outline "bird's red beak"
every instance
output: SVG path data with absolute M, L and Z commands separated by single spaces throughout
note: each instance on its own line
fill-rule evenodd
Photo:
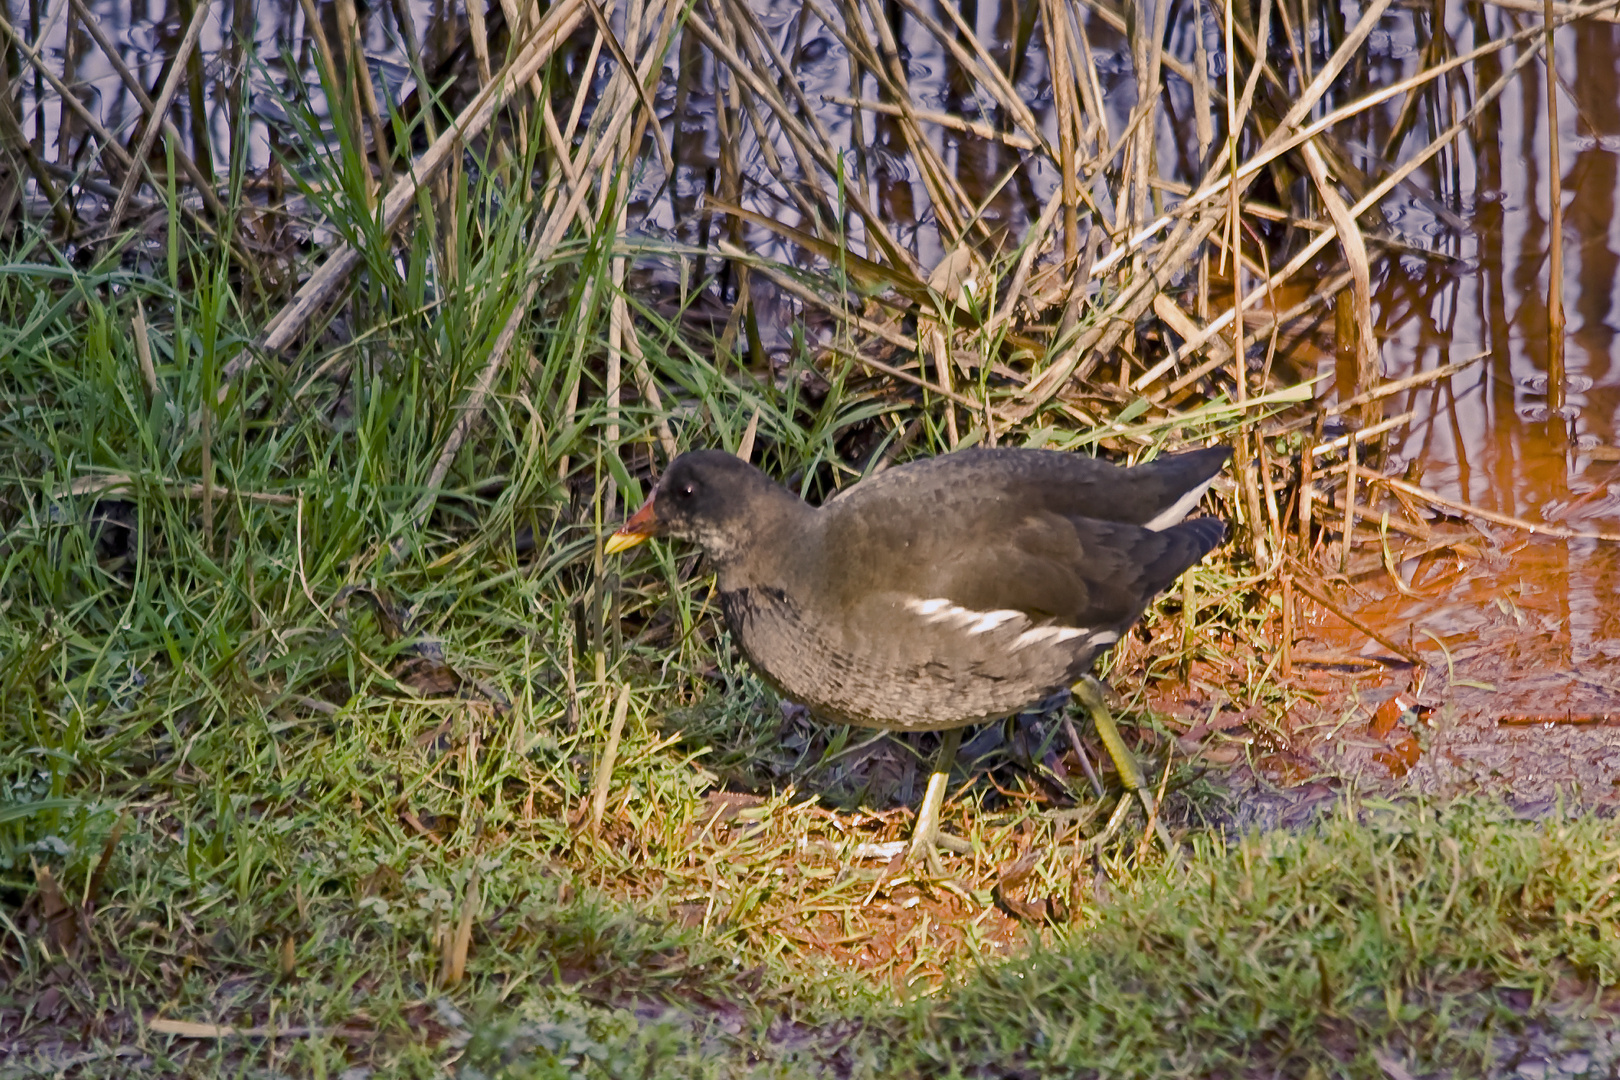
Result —
M 641 508 L 617 531 L 610 536 L 604 545 L 604 553 L 612 555 L 629 549 L 658 534 L 659 523 L 655 506 L 655 496 L 650 496 Z

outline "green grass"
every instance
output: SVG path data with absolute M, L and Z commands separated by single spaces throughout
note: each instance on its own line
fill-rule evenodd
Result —
M 852 851 L 905 834 L 909 752 L 787 715 L 735 656 L 690 553 L 656 543 L 637 562 L 598 563 L 602 529 L 639 498 L 659 416 L 632 395 L 610 446 L 604 356 L 614 285 L 612 223 L 568 241 L 536 268 L 525 261 L 532 207 L 509 195 L 533 161 L 469 162 L 447 199 L 422 198 L 418 223 L 392 244 L 356 206 L 362 166 L 353 142 L 306 165 L 306 196 L 334 231 L 366 246 L 365 272 L 297 356 L 259 359 L 214 408 L 220 378 L 285 299 L 176 224 L 85 255 L 20 228 L 0 267 L 0 1075 L 326 1075 L 365 1065 L 380 1075 L 648 1076 L 1378 1075 L 1377 1053 L 1434 1067 L 1486 1060 L 1499 1033 L 1553 1015 L 1495 993 L 1506 986 L 1558 1001 L 1615 978 L 1615 828 L 1599 821 L 1531 825 L 1482 807 L 1391 809 L 1333 820 L 1315 833 L 1226 840 L 1195 830 L 1183 865 L 1137 850 L 1142 821 L 1099 841 L 1111 804 L 1058 814 L 1040 755 L 1003 748 L 972 767 L 992 773 L 951 803 L 949 826 L 976 846 L 948 863 L 972 902 Z M 939 404 L 796 353 L 781 373 L 741 367 L 688 325 L 680 302 L 629 293 L 637 331 L 680 444 L 735 447 L 758 415 L 757 461 L 814 496 L 829 493 L 919 420 L 907 454 L 945 448 Z M 1196 649 L 1262 633 L 1269 611 L 1249 603 L 1240 562 L 1197 570 Z M 542 283 L 474 431 L 437 487 L 431 470 L 531 273 Z M 1033 931 L 988 906 L 992 887 L 1021 851 L 1034 852 L 1027 896 L 1082 901 L 1071 927 Z M 1174 596 L 1124 681 L 1178 667 L 1185 649 Z M 583 818 L 618 701 L 626 715 L 599 834 Z M 1040 414 L 1020 438 L 1087 447 L 1101 438 Z M 139 309 L 149 323 L 155 386 L 144 378 L 134 330 Z M 730 807 L 710 797 L 724 785 L 761 793 Z M 1219 816 L 1194 784 L 1176 806 Z M 1158 447 L 1173 425 L 1143 422 L 1136 435 Z M 1247 701 L 1279 694 L 1257 676 Z
M 1417 1075 L 1440 1068 L 1454 1075 L 1482 1075 L 1561 1044 L 1566 1055 L 1587 1049 L 1597 1076 L 1620 1062 L 1620 1048 L 1608 1036 L 1617 1002 L 1594 1003 L 1593 989 L 1613 983 L 1620 957 L 1619 829 L 1591 820 L 1543 824 L 1518 820 L 1485 803 L 1448 807 L 1382 807 L 1339 813 L 1308 833 L 1198 839 L 1184 868 L 1145 876 L 1120 887 L 1080 928 L 1035 942 L 1028 957 L 980 968 L 948 991 L 896 1008 L 855 992 L 834 1006 L 783 1000 L 780 987 L 743 993 L 737 976 L 713 969 L 674 993 L 651 995 L 633 980 L 617 992 L 535 994 L 511 1016 L 501 1007 L 470 1048 L 468 1063 L 485 1076 L 589 1075 L 1112 1076 L 1383 1076 L 1389 1060 Z

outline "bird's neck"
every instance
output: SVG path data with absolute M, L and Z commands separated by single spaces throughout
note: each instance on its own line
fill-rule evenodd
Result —
M 784 489 L 777 488 L 750 508 L 749 531 L 746 540 L 735 535 L 702 544 L 716 569 L 719 589 L 724 592 L 769 585 L 781 585 L 814 545 L 820 531 L 816 528 L 818 511 Z

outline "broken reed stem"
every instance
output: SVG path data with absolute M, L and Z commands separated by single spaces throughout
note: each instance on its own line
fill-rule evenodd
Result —
M 1450 378 L 1491 354 L 1487 349 L 1466 359 L 1384 383 L 1366 393 L 1328 406 L 1323 414 L 1330 417 L 1371 403 L 1401 392 L 1421 387 L 1440 380 Z
M 1620 533 L 1604 531 L 1579 531 L 1556 525 L 1535 522 L 1489 510 L 1464 502 L 1447 498 L 1429 490 L 1394 477 L 1389 477 L 1363 469 L 1357 470 L 1372 486 L 1382 486 L 1450 511 L 1541 536 L 1567 540 L 1593 540 L 1620 544 Z
M 1308 562 L 1311 552 L 1312 522 L 1314 498 L 1313 457 L 1308 446 L 1301 454 L 1299 500 L 1299 557 L 1302 562 Z M 1314 417 L 1312 443 L 1320 441 L 1323 418 L 1320 412 Z
M 1100 799 L 1105 796 L 1105 789 L 1079 737 L 1071 718 L 1065 713 L 1063 720 L 1064 730 L 1073 751 L 1096 797 Z
M 150 339 L 143 306 L 139 296 L 135 296 L 136 310 L 132 324 L 135 348 L 149 407 L 159 396 L 160 392 L 151 351 Z
M 1293 586 L 1306 594 L 1336 616 L 1400 658 L 1417 667 L 1425 666 L 1423 659 L 1413 651 L 1398 644 L 1378 630 L 1353 615 L 1340 605 L 1327 597 L 1324 591 L 1320 591 L 1308 583 L 1298 574 L 1306 569 L 1300 566 L 1293 579 Z
M 598 834 L 603 819 L 620 741 L 627 714 L 629 698 L 629 685 L 621 686 L 615 703 L 606 744 L 594 777 L 590 806 L 589 829 L 592 836 Z
M 1176 844 L 1161 819 L 1160 814 L 1172 769 L 1172 760 L 1175 744 L 1173 739 L 1168 742 L 1170 749 L 1167 753 L 1157 790 L 1150 798 L 1145 787 L 1138 794 L 1146 805 L 1147 819 L 1143 834 L 1133 856 L 1134 861 L 1139 865 L 1155 835 L 1161 842 L 1167 855 L 1173 859 L 1177 852 Z
M 604 392 L 606 411 L 603 453 L 618 455 L 621 431 L 620 424 L 621 391 L 623 374 L 623 343 L 627 332 L 633 333 L 624 296 L 625 258 L 616 255 L 610 261 L 610 277 L 612 296 L 609 306 L 608 342 Z M 605 519 L 612 520 L 616 515 L 616 482 L 611 475 L 606 480 L 603 495 L 603 512 Z M 620 197 L 618 211 L 615 217 L 615 239 L 623 234 L 626 226 L 627 208 L 626 201 Z
M 1341 572 L 1348 570 L 1350 552 L 1353 542 L 1354 514 L 1357 470 L 1356 465 L 1358 440 L 1351 438 L 1347 441 L 1346 450 L 1348 459 L 1343 534 L 1341 549 Z
M 1293 583 L 1292 573 L 1283 573 L 1282 578 L 1281 600 L 1282 604 L 1282 631 L 1280 644 L 1281 656 L 1281 674 L 1285 680 L 1292 677 L 1292 646 L 1295 636 L 1295 625 Z
M 1310 456 L 1315 458 L 1346 449 L 1354 444 L 1364 443 L 1376 437 L 1409 424 L 1417 416 L 1417 410 L 1413 409 L 1373 425 L 1339 437 L 1327 442 L 1317 444 L 1310 448 Z
M 1238 178 L 1238 123 L 1233 42 L 1235 17 L 1231 0 L 1224 4 L 1227 96 L 1227 158 L 1228 169 L 1227 246 L 1222 256 L 1223 265 L 1230 254 L 1233 295 L 1231 330 L 1231 357 L 1234 400 L 1240 409 L 1246 407 L 1248 396 L 1246 358 L 1243 330 L 1243 268 L 1240 256 L 1242 232 L 1240 212 L 1242 190 Z M 1264 566 L 1269 562 L 1260 517 L 1260 506 L 1251 464 L 1250 448 L 1252 428 L 1240 429 L 1235 443 L 1235 466 L 1240 482 L 1249 529 L 1251 555 L 1257 565 Z
M 1564 353 L 1565 319 L 1562 298 L 1563 261 L 1562 226 L 1562 187 L 1557 100 L 1558 86 L 1554 32 L 1556 21 L 1554 0 L 1544 0 L 1543 16 L 1545 28 L 1543 55 L 1546 77 L 1548 146 L 1549 234 L 1547 302 L 1548 321 L 1547 340 L 1549 427 L 1553 430 L 1563 429 L 1566 425 L 1561 413 L 1565 402 L 1565 360 Z
M 445 940 L 444 961 L 442 965 L 442 985 L 448 988 L 457 986 L 464 980 L 473 926 L 480 904 L 480 870 L 478 862 L 474 857 L 469 871 L 458 921 L 453 936 L 446 931 Z

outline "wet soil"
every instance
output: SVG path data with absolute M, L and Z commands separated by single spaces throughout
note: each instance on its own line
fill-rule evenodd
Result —
M 1198 665 L 1185 685 L 1162 686 L 1153 693 L 1154 706 L 1183 724 L 1182 750 L 1213 766 L 1231 766 L 1236 819 L 1257 824 L 1296 824 L 1346 791 L 1375 796 L 1494 796 L 1529 813 L 1548 813 L 1561 804 L 1609 814 L 1620 805 L 1620 549 L 1601 543 L 1538 540 L 1481 532 L 1415 559 L 1355 557 L 1348 575 L 1325 568 L 1319 585 L 1358 626 L 1295 590 L 1294 636 L 1281 660 L 1280 686 L 1290 703 L 1280 722 L 1237 706 L 1211 687 L 1237 684 L 1241 672 Z M 1408 657 L 1395 656 L 1387 644 L 1400 645 Z

